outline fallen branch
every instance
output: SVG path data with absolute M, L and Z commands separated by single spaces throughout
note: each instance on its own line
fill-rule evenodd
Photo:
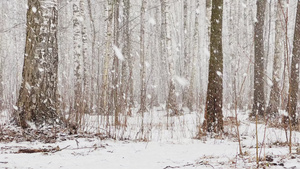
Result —
M 69 147 L 71 146 L 69 145 L 65 147 L 60 149 L 57 145 L 57 149 L 56 149 L 51 153 L 54 153 L 60 151 L 61 151 L 68 148 Z
M 59 147 L 55 147 L 57 148 L 47 149 L 43 148 L 45 149 L 18 149 L 20 150 L 16 153 L 38 153 L 43 152 L 41 153 L 51 152 L 55 152 L 59 151 Z
M 194 164 L 192 164 L 188 163 L 188 164 L 180 166 L 167 166 L 163 169 L 177 168 L 181 168 L 189 166 L 194 166 Z
M 195 167 L 198 165 L 212 166 L 210 167 L 215 168 L 210 164 L 206 163 L 202 161 L 198 162 L 194 163 L 196 164 L 190 163 L 188 163 L 184 165 L 178 166 L 167 166 L 163 169 L 169 169 L 178 168 L 182 168 L 190 166 Z
M 16 153 L 42 153 L 40 152 L 45 153 L 49 152 L 53 153 L 64 150 L 65 149 L 69 147 L 70 145 L 65 147 L 61 149 L 60 150 L 59 146 L 55 147 L 56 148 L 46 149 L 47 148 L 41 149 L 18 149 L 20 150 Z

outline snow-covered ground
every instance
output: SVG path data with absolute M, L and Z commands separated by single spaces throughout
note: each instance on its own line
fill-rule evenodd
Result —
M 197 125 L 203 120 L 203 116 L 195 112 L 167 118 L 165 111 L 156 109 L 145 114 L 143 122 L 140 113 L 126 119 L 121 119 L 121 123 L 126 121 L 126 125 L 119 127 L 116 129 L 112 126 L 108 129 L 103 129 L 104 125 L 97 126 L 103 119 L 96 116 L 86 116 L 83 130 L 95 133 L 98 131 L 108 133 L 117 139 L 101 139 L 95 135 L 87 137 L 81 137 L 80 134 L 67 136 L 63 135 L 59 137 L 55 143 L 45 143 L 37 141 L 0 143 L 0 168 L 6 168 L 10 169 L 15 168 L 22 169 L 35 168 L 65 168 L 78 169 L 87 168 L 91 169 L 95 168 L 112 169 L 148 169 L 197 168 L 256 168 L 255 155 L 255 123 L 249 122 L 246 112 L 239 112 L 239 118 L 241 122 L 240 130 L 242 145 L 242 149 L 245 154 L 243 157 L 239 156 L 238 142 L 235 136 L 235 128 L 228 120 L 225 129 L 229 134 L 217 138 L 203 137 L 199 140 L 194 138 L 197 132 Z M 274 160 L 265 163 L 271 168 L 300 168 L 300 155 L 296 155 L 296 148 L 300 143 L 300 132 L 293 132 L 292 140 L 294 145 L 292 156 L 288 152 L 288 146 L 282 145 L 286 140 L 285 131 L 281 129 L 266 127 L 262 124 L 258 124 L 258 137 L 260 145 L 259 153 L 261 158 L 268 157 Z M 52 152 L 26 153 L 20 153 L 21 149 L 49 149 L 53 150 Z M 1 126 L 8 120 L 5 113 L 1 113 Z M 224 112 L 224 119 L 231 119 L 226 116 L 232 116 L 231 112 Z M 141 129 L 141 123 L 145 125 Z

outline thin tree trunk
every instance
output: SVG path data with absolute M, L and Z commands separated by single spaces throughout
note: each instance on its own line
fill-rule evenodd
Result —
M 166 0 L 160 0 L 161 4 L 161 30 L 160 35 L 161 33 L 160 46 L 160 58 L 161 56 L 160 69 L 161 74 L 160 77 L 160 96 L 161 98 L 160 102 L 162 102 L 166 101 L 167 91 L 167 85 L 166 80 L 168 76 L 167 74 L 168 70 L 167 59 L 167 41 L 166 22 L 167 17 L 166 14 Z
M 281 62 L 280 62 L 282 54 L 283 49 L 284 31 L 285 31 L 284 24 L 285 23 L 284 18 L 285 17 L 284 8 L 285 0 L 278 0 L 277 6 L 276 17 L 277 17 L 275 31 L 276 29 L 275 40 L 275 52 L 274 56 L 273 69 L 272 82 L 273 84 L 271 88 L 269 105 L 268 106 L 267 111 L 267 115 L 270 116 L 277 116 L 278 114 L 278 108 L 280 104 L 280 90 L 279 86 L 280 72 L 280 66 Z
M 110 58 L 112 54 L 111 52 L 112 42 L 112 31 L 113 13 L 113 4 L 110 2 L 109 1 L 108 8 L 108 12 L 107 16 L 108 16 L 107 22 L 106 39 L 106 48 L 104 60 L 104 64 L 102 84 L 102 95 L 100 107 L 103 111 L 102 112 L 108 116 L 108 94 L 108 87 L 109 83 L 108 78 L 109 77 L 108 70 Z M 107 123 L 109 122 L 108 120 Z
M 282 77 L 282 81 L 281 96 L 281 109 L 287 109 L 288 102 L 289 98 L 288 93 L 289 93 L 288 88 L 289 80 L 290 62 L 289 60 L 290 56 L 290 50 L 289 48 L 290 44 L 288 40 L 289 38 L 288 34 L 289 16 L 289 1 L 287 0 L 285 4 L 284 3 L 285 8 L 284 13 L 285 11 L 284 26 L 285 29 L 284 34 L 285 39 L 284 42 L 284 61 Z
M 188 79 L 189 73 L 189 67 L 190 59 L 188 49 L 188 23 L 187 25 L 188 19 L 188 4 L 187 0 L 184 0 L 183 11 L 183 16 L 184 14 L 183 21 L 184 22 L 183 25 L 184 43 L 184 65 L 183 74 L 185 79 Z M 182 100 L 183 104 L 183 106 L 187 106 L 188 104 L 188 88 L 184 87 L 183 92 Z
M 165 50 L 165 54 L 168 59 L 168 75 L 169 75 L 168 79 L 169 85 L 167 103 L 167 108 L 168 114 L 178 115 L 179 113 L 178 107 L 176 102 L 175 87 L 175 83 L 173 78 L 175 74 L 174 59 L 172 56 L 171 33 L 171 31 L 169 27 L 171 14 L 169 12 L 169 1 L 165 0 L 161 0 L 162 15 L 162 19 L 164 23 L 162 26 L 162 31 L 165 36 L 164 35 L 163 39 L 165 42 L 165 46 L 166 48 L 162 50 Z
M 88 11 L 92 32 L 91 30 L 92 34 L 92 47 L 91 45 L 92 50 L 91 52 L 92 60 L 96 60 L 96 53 L 95 49 L 96 37 L 96 33 L 95 22 L 93 16 L 91 0 L 87 0 L 88 7 Z M 91 79 L 91 87 L 90 100 L 91 98 L 90 104 L 92 110 L 94 111 L 93 109 L 94 103 L 95 105 L 96 95 L 96 86 L 93 84 L 95 84 L 97 80 L 96 81 L 97 74 L 93 73 L 96 71 L 94 70 L 97 66 L 100 67 L 100 66 L 96 64 L 98 63 L 93 61 L 91 67 L 92 76 Z
M 264 91 L 264 39 L 263 35 L 264 25 L 264 20 L 266 4 L 266 0 L 260 0 L 256 2 L 257 6 L 257 22 L 255 22 L 254 35 L 255 50 L 254 69 L 254 101 L 253 105 L 252 112 L 249 116 L 253 117 L 257 114 L 261 117 L 265 116 L 264 115 L 265 104 Z
M 125 23 L 126 23 L 124 35 L 125 37 L 124 52 L 125 58 L 127 58 L 128 62 L 129 71 L 128 69 L 129 74 L 126 78 L 124 75 L 122 77 L 128 81 L 127 88 L 129 89 L 123 89 L 126 90 L 126 95 L 125 93 L 127 99 L 126 102 L 128 102 L 129 114 L 130 115 L 132 114 L 131 110 L 134 106 L 133 91 L 133 57 L 131 54 L 131 48 L 130 29 L 130 0 L 124 0 L 125 10 L 124 12 L 125 16 Z M 125 73 L 125 69 L 126 65 L 124 64 L 127 62 L 124 62 L 122 66 L 122 72 Z M 125 80 L 122 80 L 123 84 L 124 84 Z
M 83 100 L 82 109 L 83 113 L 90 113 L 91 111 L 90 107 L 91 105 L 91 94 L 90 96 L 91 88 L 91 72 L 90 57 L 88 53 L 88 42 L 87 27 L 85 22 L 83 22 L 87 19 L 86 15 L 85 4 L 84 0 L 80 0 L 80 10 L 81 16 L 83 20 L 82 21 L 81 27 L 82 31 L 81 33 L 82 39 L 82 45 L 83 65 Z
M 140 112 L 142 113 L 142 117 L 146 109 L 146 77 L 145 60 L 145 13 L 147 1 L 145 0 L 142 1 L 141 12 L 141 19 L 140 36 L 140 67 L 141 65 L 140 72 L 141 83 L 140 92 L 140 100 L 141 98 L 140 107 Z
M 3 61 L 4 61 L 2 57 L 3 56 L 2 53 L 2 36 L 0 33 L 0 113 L 3 109 L 3 101 L 4 103 L 3 96 L 3 65 L 4 67 Z M 0 7 L 1 9 L 1 5 Z
M 82 110 L 83 104 L 83 79 L 82 74 L 84 65 L 83 67 L 82 63 L 83 61 L 83 57 L 82 30 L 82 16 L 80 10 L 80 1 L 78 0 L 73 2 L 73 48 L 75 65 L 74 69 L 75 79 L 75 90 L 74 92 L 75 96 L 74 108 L 73 113 L 75 113 L 75 123 L 80 126 L 81 116 L 82 118 L 83 112 L 83 108 Z
M 3 61 L 4 62 L 2 50 L 3 50 L 2 42 L 3 44 L 2 38 L 3 38 L 2 36 L 4 35 L 0 34 L 0 113 L 3 109 L 4 104 L 3 101 L 4 103 L 3 95 L 4 97 L 3 92 L 4 94 L 3 89 L 3 71 L 4 65 Z M 2 9 L 0 12 L 1 17 L 4 13 Z M 0 30 L 4 29 L 2 27 L 2 23 L 0 26 Z M 0 5 L 0 9 L 4 8 L 3 7 L 1 3 Z M 3 18 L 1 18 L 0 21 L 3 22 Z
M 127 69 L 130 55 L 130 45 L 129 26 L 129 22 L 128 24 L 129 18 L 130 17 L 126 15 L 129 15 L 130 1 L 128 0 L 123 0 L 123 5 L 121 6 L 123 10 L 124 14 L 124 23 L 125 25 L 123 29 L 122 30 L 123 46 L 123 52 L 125 60 L 126 61 L 121 62 L 121 71 L 120 90 L 120 110 L 124 110 L 123 111 L 124 114 L 129 112 L 128 108 L 129 106 L 129 100 L 128 93 L 129 95 L 128 89 L 129 85 L 128 84 L 128 73 Z
M 119 68 L 119 60 L 117 56 L 115 55 L 113 60 L 112 79 L 113 86 L 112 90 L 113 102 L 114 103 L 112 109 L 114 110 L 115 120 L 115 124 L 116 126 L 119 125 L 119 121 L 120 105 L 120 98 L 119 93 L 120 89 L 119 80 L 120 73 Z M 120 0 L 115 0 L 114 3 L 114 11 L 113 9 L 114 17 L 114 45 L 117 47 L 119 47 L 120 43 L 119 42 L 120 35 L 119 26 L 119 10 Z
M 296 126 L 296 125 L 298 122 L 296 118 L 297 104 L 298 97 L 299 81 L 299 71 L 300 51 L 300 3 L 298 0 L 297 3 L 297 8 L 296 19 L 294 35 L 293 47 L 292 56 L 291 71 L 291 75 L 289 81 L 289 97 L 288 101 L 287 112 L 289 112 L 289 118 L 291 122 L 292 126 Z
M 237 15 L 235 11 L 236 9 L 235 1 L 231 1 L 229 2 L 230 6 L 229 10 L 228 28 L 229 35 L 228 39 L 230 62 L 229 60 L 230 69 L 228 77 L 229 81 L 229 91 L 232 92 L 236 93 L 236 88 L 233 88 L 236 86 L 235 79 L 237 82 L 235 75 L 236 75 L 235 70 L 235 64 L 237 61 L 234 53 L 236 49 L 235 48 L 237 47 L 235 43 L 234 45 L 234 34 L 238 34 L 235 29 L 236 24 L 234 24 L 234 22 L 236 19 Z M 228 98 L 231 97 L 232 101 L 227 100 L 229 103 L 233 103 L 234 104 L 234 100 L 232 95 L 229 95 Z M 234 106 L 236 106 L 235 105 L 231 105 Z
M 188 101 L 187 105 L 190 110 L 192 111 L 194 110 L 195 98 L 194 92 L 195 86 L 195 82 L 196 66 L 198 55 L 198 49 L 199 43 L 198 45 L 199 27 L 199 21 L 200 1 L 198 0 L 196 0 L 196 4 L 195 19 L 195 25 L 193 39 L 193 54 L 191 68 L 192 66 L 191 73 L 190 83 L 189 90 Z
M 207 38 L 208 37 L 207 39 L 208 49 L 210 49 L 210 44 L 209 46 L 210 42 L 211 27 L 211 23 L 212 9 L 212 0 L 206 0 L 206 15 L 207 31 L 207 36 L 208 34 Z

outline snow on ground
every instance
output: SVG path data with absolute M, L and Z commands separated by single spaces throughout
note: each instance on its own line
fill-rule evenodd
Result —
M 174 116 L 167 118 L 165 111 L 162 109 L 156 109 L 145 114 L 143 122 L 140 113 L 126 119 L 127 127 L 120 127 L 116 129 L 112 126 L 108 129 L 103 128 L 105 124 L 101 126 L 97 126 L 103 119 L 97 116 L 89 116 L 85 117 L 85 124 L 82 128 L 86 131 L 93 132 L 101 131 L 116 137 L 116 139 L 101 139 L 95 136 L 84 138 L 76 137 L 79 135 L 71 135 L 63 142 L 61 138 L 55 143 L 43 143 L 38 141 L 26 142 L 18 142 L 0 143 L 0 169 L 11 169 L 16 168 L 20 169 L 55 168 L 78 169 L 87 168 L 92 169 L 96 168 L 111 169 L 163 169 L 182 168 L 186 169 L 193 168 L 256 168 L 255 161 L 255 123 L 249 122 L 246 112 L 239 112 L 239 118 L 241 121 L 240 130 L 242 141 L 243 152 L 247 152 L 244 157 L 238 156 L 238 144 L 237 139 L 231 136 L 223 136 L 216 138 L 203 137 L 199 140 L 193 139 L 197 131 L 197 126 L 203 119 L 203 115 L 197 115 L 200 113 L 184 113 L 180 116 Z M 287 146 L 281 146 L 286 140 L 285 131 L 281 129 L 266 127 L 262 124 L 258 124 L 260 146 L 264 140 L 264 146 L 260 150 L 260 157 L 269 156 L 274 160 L 268 164 L 285 165 L 279 166 L 270 165 L 269 168 L 300 168 L 300 156 L 295 154 L 296 148 L 300 142 L 300 132 L 293 132 L 293 154 L 289 155 Z M 16 153 L 21 149 L 45 149 L 59 150 L 45 153 Z M 227 125 L 224 129 L 230 133 L 235 134 L 235 128 L 231 125 Z M 1 113 L 1 124 L 7 122 L 7 113 Z M 232 114 L 226 112 L 224 119 Z M 125 117 L 121 117 L 121 123 L 125 121 Z M 141 123 L 145 125 L 141 129 Z

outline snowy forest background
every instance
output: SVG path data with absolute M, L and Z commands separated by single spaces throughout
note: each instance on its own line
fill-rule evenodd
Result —
M 167 22 L 169 46 L 164 46 L 163 18 L 160 1 L 121 1 L 118 5 L 102 1 L 91 0 L 83 1 L 69 1 L 58 1 L 58 21 L 57 36 L 59 59 L 58 87 L 60 111 L 68 115 L 76 112 L 85 113 L 131 113 L 132 109 L 144 104 L 149 111 L 154 106 L 167 108 L 170 83 L 175 82 L 175 103 L 182 112 L 185 106 L 191 111 L 204 112 L 208 80 L 208 66 L 210 54 L 209 46 L 211 1 L 180 1 L 176 0 L 167 2 L 168 15 Z M 256 2 L 247 0 L 241 1 L 224 0 L 222 37 L 223 45 L 223 73 L 218 72 L 223 79 L 223 109 L 232 110 L 236 103 L 240 110 L 251 110 L 253 104 L 254 41 L 254 26 L 256 19 Z M 22 78 L 26 32 L 26 12 L 29 4 L 10 1 L 1 1 L 1 14 L 0 37 L 2 42 L 0 47 L 1 59 L 0 108 L 11 113 L 17 108 L 16 103 Z M 288 45 L 281 45 L 279 63 L 279 81 L 280 96 L 279 109 L 286 110 L 289 86 L 290 66 L 292 54 L 297 1 L 282 1 L 282 17 L 286 19 L 282 24 L 286 24 L 287 31 L 281 30 L 287 34 L 281 37 L 281 42 Z M 265 10 L 264 39 L 264 95 L 266 105 L 268 105 L 272 83 L 273 66 L 275 51 L 275 25 L 278 16 L 277 1 L 267 1 Z M 84 108 L 79 110 L 75 105 L 79 105 Z M 74 25 L 77 21 L 79 26 Z M 140 110 L 145 108 L 141 106 Z
M 14 157 L 10 157 L 11 152 L 17 153 L 24 160 L 30 157 L 21 153 L 54 153 L 46 159 L 58 161 L 57 166 L 72 167 L 63 159 L 90 155 L 96 159 L 100 156 L 107 161 L 101 161 L 101 166 L 120 168 L 112 154 L 123 159 L 129 151 L 135 161 L 119 164 L 126 168 L 146 168 L 142 165 L 138 167 L 134 166 L 137 157 L 131 146 L 144 153 L 139 163 L 150 164 L 148 160 L 156 160 L 147 168 L 186 168 L 218 166 L 249 168 L 264 160 L 263 166 L 276 165 L 299 166 L 300 148 L 300 132 L 298 97 L 299 75 L 300 39 L 293 39 L 300 36 L 300 12 L 298 0 L 264 0 L 260 1 L 248 0 L 132 0 L 28 0 L 29 3 L 17 0 L 0 0 L 0 7 L 0 112 L 0 135 L 1 155 L 7 154 L 0 163 L 12 168 L 23 166 L 24 162 L 17 163 Z M 153 152 L 171 153 L 159 159 L 154 158 Z M 151 142 L 152 151 L 146 151 L 142 142 Z M 36 23 L 40 24 L 41 36 L 35 36 Z M 57 42 L 58 63 L 55 59 L 56 42 Z M 77 161 L 79 166 L 86 163 L 82 159 Z M 45 45 L 44 37 L 53 43 Z M 47 148 L 40 148 L 45 143 L 50 143 Z M 94 168 L 96 162 L 87 162 Z M 38 44 L 32 55 L 28 54 Z M 176 158 L 170 164 L 169 157 Z M 109 139 L 121 141 L 111 143 Z M 30 144 L 38 139 L 40 143 Z M 58 65 L 57 80 L 55 71 Z M 56 159 L 55 152 L 61 156 Z M 212 19 L 220 17 L 222 21 Z M 257 54 L 255 50 L 260 51 L 262 55 Z M 138 140 L 142 143 L 129 142 Z M 108 148 L 107 153 L 101 150 Z M 29 78 L 28 71 L 33 74 Z

